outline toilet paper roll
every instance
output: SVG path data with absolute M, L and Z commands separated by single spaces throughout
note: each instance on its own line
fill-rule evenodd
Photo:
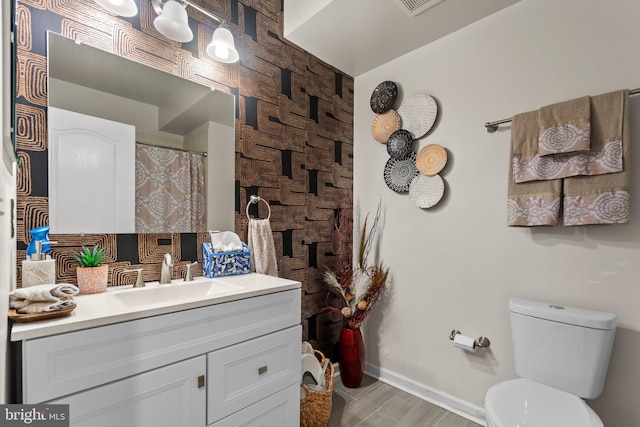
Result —
M 466 351 L 473 352 L 476 350 L 474 338 L 460 334 L 456 334 L 453 341 L 455 346 L 462 349 Z

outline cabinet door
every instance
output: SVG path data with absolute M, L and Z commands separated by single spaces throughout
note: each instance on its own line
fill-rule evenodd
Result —
M 161 426 L 202 427 L 206 425 L 206 388 L 203 380 L 199 385 L 198 377 L 204 376 L 206 369 L 206 356 L 203 355 L 141 374 L 132 377 L 53 401 L 54 404 L 69 404 L 70 422 L 71 427 L 156 427 Z
M 296 326 L 242 343 L 209 353 L 207 357 L 209 379 L 208 384 L 208 422 L 212 423 L 225 417 L 293 384 L 300 384 L 300 354 L 301 326 Z
M 294 384 L 270 396 L 213 424 L 212 427 L 299 427 L 300 421 L 300 384 Z

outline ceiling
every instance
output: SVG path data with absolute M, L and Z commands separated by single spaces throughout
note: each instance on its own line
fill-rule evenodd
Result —
M 287 39 L 345 73 L 356 77 L 381 65 L 460 29 L 515 3 L 520 0 L 442 0 L 418 15 L 411 17 L 400 5 L 400 0 L 285 0 L 284 15 L 284 34 Z

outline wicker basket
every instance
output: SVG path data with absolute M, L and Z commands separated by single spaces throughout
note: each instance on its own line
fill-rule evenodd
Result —
M 329 362 L 325 373 L 326 391 L 311 390 L 304 384 L 300 385 L 306 392 L 306 397 L 300 401 L 300 427 L 326 427 L 329 421 L 331 415 L 334 374 L 334 368 L 330 361 Z M 314 350 L 315 355 L 320 359 L 320 363 L 323 365 L 326 359 L 323 353 L 317 350 Z

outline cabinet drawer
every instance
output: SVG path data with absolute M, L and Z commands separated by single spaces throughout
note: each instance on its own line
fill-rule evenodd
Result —
M 211 425 L 211 427 L 260 427 L 267 426 L 290 427 L 298 427 L 300 416 L 300 384 L 294 384 L 278 392 Z
M 215 305 L 64 334 L 24 341 L 22 345 L 22 364 L 23 368 L 22 387 L 23 403 L 39 403 L 127 377 L 222 348 L 300 324 L 300 290 L 296 289 Z
M 207 354 L 208 382 L 207 406 L 208 423 L 212 423 L 230 415 L 286 387 L 300 382 L 300 357 L 301 325 Z
M 194 358 L 109 384 L 49 402 L 55 404 L 69 404 L 70 425 L 74 427 L 151 427 L 164 426 L 201 427 L 205 425 L 206 388 L 198 383 L 198 377 L 205 374 L 206 366 L 205 355 Z

